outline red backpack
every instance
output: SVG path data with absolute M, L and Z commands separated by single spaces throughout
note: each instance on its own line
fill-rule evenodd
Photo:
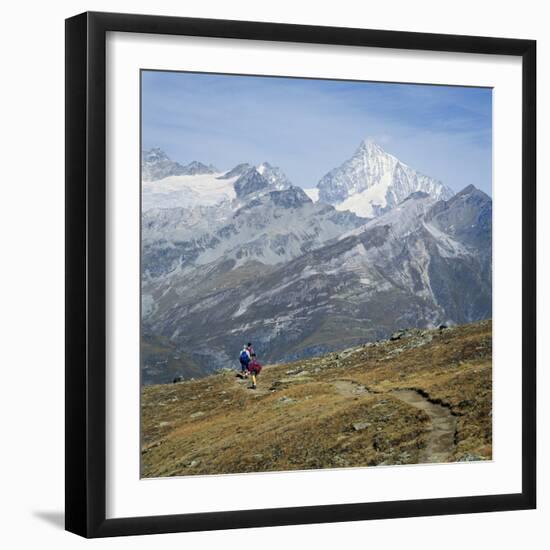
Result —
M 262 369 L 262 365 L 255 359 L 254 358 L 250 364 L 249 363 L 249 368 L 250 372 L 252 372 L 256 374 L 258 374 L 260 373 Z

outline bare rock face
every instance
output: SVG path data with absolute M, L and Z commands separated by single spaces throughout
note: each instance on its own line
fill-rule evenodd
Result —
M 235 167 L 219 177 L 219 179 L 230 179 L 234 177 L 239 177 L 241 176 L 253 168 L 253 166 L 247 163 L 241 163 L 235 166 Z
M 318 184 L 319 198 L 314 203 L 301 187 L 294 187 L 281 169 L 265 162 L 257 166 L 243 163 L 224 173 L 195 160 L 186 166 L 173 161 L 158 148 L 143 153 L 142 173 L 148 201 L 143 200 L 142 227 L 142 313 L 143 379 L 146 384 L 199 376 L 234 366 L 237 351 L 251 339 L 264 362 L 284 362 L 391 337 L 409 342 L 410 330 L 459 324 L 491 317 L 492 253 L 492 200 L 471 185 L 455 195 L 441 183 L 415 171 L 371 141 L 364 141 L 350 160 L 328 173 Z M 408 332 L 395 332 L 409 326 Z
M 320 202 L 313 203 L 299 187 L 278 190 L 257 172 L 244 179 L 239 187 L 241 196 L 225 206 L 149 211 L 143 214 L 142 297 L 143 325 L 149 333 L 161 336 L 173 346 L 173 353 L 185 353 L 206 373 L 233 366 L 242 343 L 252 340 L 264 363 L 285 362 L 384 338 L 404 327 L 424 328 L 459 324 L 491 317 L 491 199 L 471 185 L 448 200 L 438 200 L 425 191 L 415 191 L 392 209 L 371 220 Z
M 236 194 L 238 198 L 242 198 L 253 193 L 264 190 L 270 187 L 270 182 L 265 178 L 255 169 L 250 169 L 238 178 L 234 185 Z
M 267 179 L 271 186 L 278 190 L 288 189 L 292 184 L 286 175 L 279 167 L 275 167 L 268 163 L 269 162 L 264 161 L 256 168 L 259 173 L 266 179 Z

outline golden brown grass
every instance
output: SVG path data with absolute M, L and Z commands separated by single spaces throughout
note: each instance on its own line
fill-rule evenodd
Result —
M 492 423 L 491 322 L 486 321 L 439 331 L 414 331 L 406 338 L 353 348 L 342 352 L 282 365 L 264 367 L 259 379 L 258 390 L 247 390 L 247 383 L 228 373 L 176 384 L 143 387 L 142 393 L 142 473 L 144 477 L 252 472 L 419 463 L 431 434 L 432 420 L 429 415 L 399 398 L 399 389 L 414 389 L 429 400 L 442 405 L 441 411 L 457 418 L 453 447 L 448 450 L 448 461 L 491 458 Z

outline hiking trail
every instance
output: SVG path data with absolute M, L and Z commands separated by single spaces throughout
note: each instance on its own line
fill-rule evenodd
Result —
M 423 411 L 429 416 L 432 426 L 428 434 L 427 443 L 419 458 L 419 463 L 438 463 L 447 462 L 451 456 L 455 446 L 456 418 L 451 414 L 450 410 L 442 405 L 433 403 L 414 390 L 392 390 L 391 395 L 410 405 Z
M 447 462 L 451 456 L 455 446 L 456 418 L 451 414 L 450 410 L 442 405 L 433 403 L 428 399 L 415 390 L 400 389 L 386 392 L 403 402 L 425 412 L 430 419 L 431 425 L 428 433 L 427 444 L 420 456 L 419 463 L 438 463 Z M 335 380 L 333 385 L 337 393 L 344 396 L 354 397 L 371 393 L 365 386 L 349 380 Z
M 246 378 L 242 378 L 237 374 L 235 377 L 235 384 L 239 387 L 248 394 L 249 394 L 253 397 L 257 397 L 265 395 L 269 393 L 269 389 L 264 383 L 263 387 L 259 379 L 256 389 L 250 389 L 251 381 L 251 377 Z
M 398 389 L 387 392 L 371 392 L 363 385 L 350 380 L 336 380 L 331 383 L 338 394 L 349 397 L 357 397 L 374 393 L 382 395 L 390 395 L 409 405 L 426 413 L 430 420 L 431 426 L 428 430 L 426 447 L 422 451 L 419 458 L 419 463 L 441 463 L 448 462 L 455 448 L 456 419 L 447 407 L 432 402 L 417 391 L 412 389 Z M 268 386 L 258 385 L 256 390 L 248 389 L 251 382 L 250 378 L 243 379 L 236 375 L 235 379 L 238 386 L 253 397 L 258 397 L 270 393 Z

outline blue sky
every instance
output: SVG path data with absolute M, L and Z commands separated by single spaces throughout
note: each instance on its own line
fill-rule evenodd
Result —
M 220 169 L 229 169 L 241 162 L 256 164 L 265 161 L 282 168 L 294 184 L 313 188 L 324 174 L 350 157 L 363 139 L 369 137 L 407 164 L 425 174 L 439 179 L 456 191 L 472 184 L 491 195 L 492 149 L 492 93 L 491 89 L 383 83 L 243 76 L 213 75 L 195 73 L 143 71 L 142 76 L 142 148 L 160 147 L 173 159 L 185 164 L 193 160 L 215 165 Z

